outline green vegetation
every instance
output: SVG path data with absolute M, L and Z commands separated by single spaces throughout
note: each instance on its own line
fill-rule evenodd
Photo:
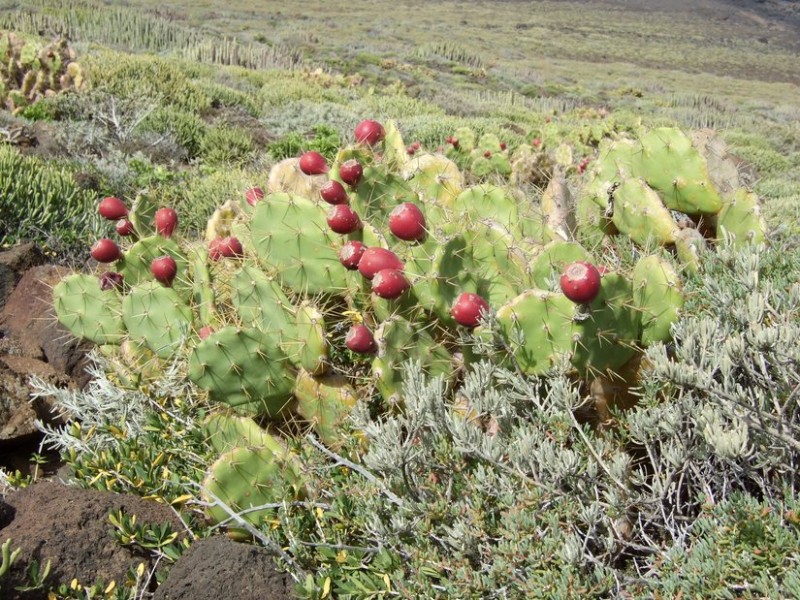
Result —
M 53 86 L 0 116 L 0 245 L 34 238 L 71 263 L 114 228 L 96 215 L 99 198 L 116 195 L 128 205 L 134 232 L 120 242 L 122 259 L 68 276 L 53 290 L 56 315 L 74 334 L 98 343 L 90 386 L 74 394 L 37 380 L 36 389 L 71 415 L 66 426 L 46 429 L 46 441 L 61 452 L 79 485 L 157 498 L 178 508 L 198 538 L 222 530 L 273 549 L 306 598 L 794 597 L 800 594 L 800 443 L 796 388 L 800 372 L 800 125 L 796 49 L 778 28 L 762 43 L 763 27 L 739 13 L 725 21 L 696 7 L 706 17 L 619 5 L 546 1 L 507 3 L 349 1 L 346 20 L 329 21 L 338 3 L 229 2 L 224 9 L 138 0 L 101 10 L 95 0 L 34 1 L 1 7 L 0 27 L 15 28 L 29 49 L 47 47 L 38 31 L 63 31 L 71 42 L 52 46 L 79 60 L 81 85 Z M 340 264 L 339 251 L 348 240 L 396 253 L 410 288 L 392 299 L 375 294 L 388 276 L 368 280 Z M 173 562 L 187 546 L 171 529 L 117 513 L 108 516 L 118 542 Z M 344 190 L 363 227 L 343 235 L 331 232 L 319 188 L 352 158 L 363 166 L 363 178 Z M 51 581 L 36 569 L 29 583 L 61 597 L 135 598 L 141 580 L 83 586 Z M 597 296 L 580 304 L 563 295 L 559 277 L 577 259 L 604 268 Z M 418 205 L 426 219 L 426 236 L 409 243 L 391 232 L 392 210 L 403 201 Z M 480 294 L 491 307 L 472 328 L 459 323 L 451 310 L 462 292 Z M 382 121 L 386 138 L 375 147 L 354 143 L 354 129 L 364 118 Z M 177 209 L 180 225 L 170 240 L 157 234 L 152 214 L 163 205 Z M 164 254 L 174 258 L 179 276 L 167 287 L 150 272 L 150 261 Z M 293 158 L 318 151 L 330 167 L 327 177 L 304 175 Z M 354 350 L 347 333 L 364 325 L 374 334 L 375 352 Z M 110 268 L 124 275 L 122 289 L 101 289 L 97 274 Z M 18 44 L 5 68 L 30 64 Z M 7 541 L 0 573 L 15 566 Z

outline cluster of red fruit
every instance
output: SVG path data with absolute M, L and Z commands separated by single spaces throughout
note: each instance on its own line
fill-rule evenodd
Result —
M 123 201 L 115 197 L 105 197 L 98 205 L 98 213 L 106 219 L 116 221 L 116 231 L 122 238 L 134 234 L 134 225 L 128 218 L 129 210 Z M 171 286 L 177 274 L 177 265 L 173 257 L 165 255 L 156 258 L 151 262 L 150 269 L 155 279 L 167 286 Z M 99 263 L 112 263 L 122 258 L 122 253 L 117 243 L 108 238 L 102 238 L 93 245 L 90 254 Z M 167 238 L 172 236 L 177 227 L 179 217 L 173 208 L 162 207 L 155 212 L 154 219 L 155 230 L 160 235 Z M 122 273 L 106 272 L 101 277 L 100 281 L 101 289 L 121 288 L 123 280 Z

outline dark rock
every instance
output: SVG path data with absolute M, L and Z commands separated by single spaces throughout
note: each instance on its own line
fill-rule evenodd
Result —
M 33 242 L 18 245 L 6 251 L 0 251 L 0 310 L 2 310 L 17 283 L 26 271 L 32 267 L 43 264 L 45 258 L 42 252 Z
M 134 496 L 68 487 L 52 481 L 43 481 L 9 494 L 5 501 L 15 510 L 14 520 L 0 531 L 0 540 L 12 538 L 14 547 L 22 548 L 19 558 L 4 578 L 0 579 L 0 598 L 7 600 L 38 600 L 42 598 L 42 591 L 20 592 L 14 588 L 24 584 L 25 572 L 32 559 L 42 564 L 51 562 L 51 574 L 47 581 L 54 584 L 69 583 L 74 577 L 85 586 L 102 580 L 107 584 L 113 580 L 120 587 L 125 583 L 127 572 L 144 562 L 149 570 L 155 562 L 149 555 L 135 548 L 123 546 L 112 537 L 108 514 L 121 509 L 128 515 L 136 515 L 138 523 L 170 523 L 175 531 L 183 531 L 181 522 L 169 507 Z
M 15 513 L 15 509 L 10 505 L 0 498 L 0 529 L 4 528 L 13 521 Z
M 11 354 L 47 361 L 56 371 L 64 373 L 74 378 L 79 387 L 83 387 L 88 381 L 88 375 L 84 372 L 87 362 L 86 355 L 90 346 L 71 335 L 69 331 L 57 322 L 52 305 L 52 288 L 71 271 L 62 267 L 47 265 L 31 268 L 22 276 L 0 315 L 0 330 L 4 335 L 0 349 Z
M 293 593 L 294 582 L 288 574 L 280 573 L 275 567 L 272 554 L 266 548 L 235 542 L 224 536 L 216 536 L 195 542 L 171 569 L 165 581 L 156 591 L 154 600 L 218 600 L 224 598 L 243 600 L 280 600 L 297 598 Z

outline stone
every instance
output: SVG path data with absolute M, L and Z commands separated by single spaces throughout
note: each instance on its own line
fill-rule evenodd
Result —
M 41 265 L 46 257 L 34 243 L 30 242 L 17 245 L 8 250 L 0 252 L 0 311 L 4 307 L 8 298 L 25 272 L 33 266 Z

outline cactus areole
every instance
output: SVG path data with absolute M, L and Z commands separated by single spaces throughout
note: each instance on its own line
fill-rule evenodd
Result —
M 599 293 L 601 284 L 601 275 L 597 268 L 592 264 L 584 261 L 576 261 L 567 266 L 561 276 L 560 281 L 560 287 L 565 296 L 574 302 L 580 304 L 587 304 L 593 301 Z

